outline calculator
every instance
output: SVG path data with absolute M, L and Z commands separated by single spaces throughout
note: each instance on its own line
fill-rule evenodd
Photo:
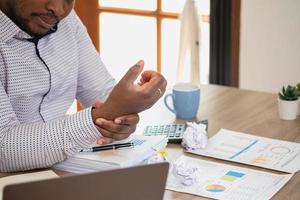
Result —
M 182 141 L 183 134 L 185 131 L 187 127 L 187 125 L 185 124 L 173 124 L 175 123 L 171 124 L 154 125 L 150 125 L 146 126 L 143 132 L 143 135 L 146 136 L 165 135 L 168 139 L 168 143 L 181 143 Z M 208 122 L 207 120 L 203 120 L 201 121 L 195 122 L 198 123 L 205 124 L 206 126 L 206 131 L 208 127 Z

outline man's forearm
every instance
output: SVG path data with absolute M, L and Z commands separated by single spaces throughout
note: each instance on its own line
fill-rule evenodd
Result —
M 1 130 L 0 135 L 1 135 L 0 166 L 0 171 L 4 172 L 21 171 L 39 168 L 49 167 L 56 163 L 61 161 L 66 158 L 66 156 L 76 153 L 80 149 L 86 147 L 97 139 L 100 135 L 100 134 L 91 121 L 90 109 L 86 109 L 82 111 L 62 119 L 53 120 L 45 123 L 37 123 L 25 124 L 14 126 Z

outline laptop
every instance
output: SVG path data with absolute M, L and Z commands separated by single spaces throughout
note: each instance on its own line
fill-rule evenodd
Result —
M 75 175 L 53 179 L 17 184 L 6 186 L 3 191 L 3 200 L 84 200 L 101 200 L 99 199 L 108 200 L 162 200 L 164 194 L 169 165 L 167 162 L 147 165 L 99 172 L 89 174 Z

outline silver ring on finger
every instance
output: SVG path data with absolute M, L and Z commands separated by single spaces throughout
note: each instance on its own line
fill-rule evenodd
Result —
M 159 87 L 158 90 L 157 90 L 159 94 L 160 97 L 162 95 L 162 91 Z

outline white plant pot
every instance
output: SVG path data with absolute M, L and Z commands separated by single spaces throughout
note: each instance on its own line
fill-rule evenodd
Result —
M 299 100 L 292 101 L 288 101 L 282 100 L 278 98 L 278 105 L 280 118 L 284 120 L 295 120 L 297 117 L 299 110 Z

